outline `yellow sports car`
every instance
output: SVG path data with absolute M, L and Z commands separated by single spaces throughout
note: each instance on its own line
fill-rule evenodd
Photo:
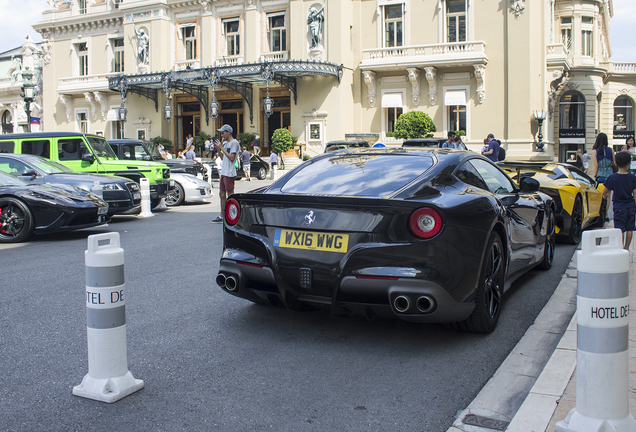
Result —
M 574 166 L 566 163 L 537 163 L 505 162 L 497 164 L 507 171 L 510 176 L 517 181 L 522 177 L 533 177 L 541 183 L 540 191 L 552 197 L 556 206 L 556 225 L 559 238 L 571 244 L 576 244 L 580 241 L 582 230 L 591 226 L 603 227 L 607 218 L 607 204 L 603 197 L 603 185 L 597 183 L 589 176 Z

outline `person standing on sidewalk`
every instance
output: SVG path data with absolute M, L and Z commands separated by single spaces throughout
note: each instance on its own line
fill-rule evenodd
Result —
M 237 174 L 235 164 L 240 151 L 240 145 L 237 140 L 233 138 L 233 129 L 230 125 L 224 124 L 218 131 L 220 136 L 223 140 L 223 144 L 219 139 L 215 140 L 214 145 L 215 149 L 218 153 L 222 161 L 220 173 L 220 178 L 219 193 L 221 205 L 221 215 L 211 221 L 213 223 L 219 223 L 223 222 L 223 218 L 225 206 L 228 197 L 234 193 L 235 179 Z
M 246 181 L 251 181 L 250 172 L 250 162 L 252 154 L 245 147 L 242 148 L 243 152 L 241 154 L 242 163 L 244 174 Z
M 636 176 L 629 174 L 628 170 L 631 162 L 631 156 L 629 152 L 625 151 L 620 151 L 615 156 L 615 160 L 619 171 L 608 176 L 604 183 L 603 199 L 609 200 L 612 190 L 613 192 L 614 227 L 619 229 L 623 232 L 624 249 L 629 250 L 630 245 L 635 228 L 636 216 Z

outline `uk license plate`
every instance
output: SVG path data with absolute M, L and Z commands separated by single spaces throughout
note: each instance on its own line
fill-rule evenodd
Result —
M 320 232 L 301 231 L 282 229 L 275 230 L 274 245 L 275 247 L 334 252 L 342 253 L 346 253 L 348 249 L 349 234 L 340 234 Z

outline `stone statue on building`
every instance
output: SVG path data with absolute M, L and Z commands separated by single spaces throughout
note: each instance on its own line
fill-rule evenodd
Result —
M 15 84 L 15 83 L 17 79 L 20 75 L 22 71 L 22 61 L 21 57 L 12 56 L 12 58 L 13 66 L 9 69 L 8 73 L 11 77 L 11 85 Z
M 136 35 L 137 39 L 137 66 L 138 72 L 147 72 L 147 67 L 149 63 L 149 36 L 147 30 L 144 28 L 137 29 L 133 21 L 133 30 Z
M 309 10 L 307 21 L 311 35 L 311 40 L 310 49 L 319 48 L 322 44 L 322 39 L 324 16 L 324 5 L 319 9 L 312 5 Z

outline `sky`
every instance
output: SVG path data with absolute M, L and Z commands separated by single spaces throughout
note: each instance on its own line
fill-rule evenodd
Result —
M 42 39 L 30 26 L 41 20 L 42 12 L 46 7 L 47 0 L 0 0 L 0 27 L 4 36 L 0 40 L 0 53 L 21 46 L 28 34 L 36 43 Z M 633 39 L 634 35 L 633 29 L 636 25 L 636 0 L 613 0 L 614 13 L 610 26 L 610 37 L 612 49 L 612 56 L 610 60 L 616 62 L 636 62 L 636 44 Z

